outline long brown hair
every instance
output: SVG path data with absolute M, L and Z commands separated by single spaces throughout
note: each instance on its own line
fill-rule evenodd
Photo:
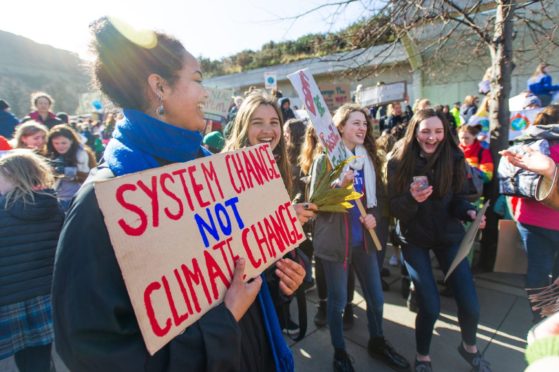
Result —
M 250 121 L 257 108 L 261 105 L 268 105 L 274 109 L 280 121 L 280 140 L 273 152 L 283 180 L 290 196 L 293 188 L 292 183 L 290 166 L 288 161 L 287 148 L 283 133 L 283 119 L 279 108 L 274 98 L 266 93 L 255 91 L 247 96 L 243 101 L 236 115 L 230 137 L 225 146 L 222 152 L 232 151 L 250 146 L 248 139 L 248 130 L 250 126 Z
M 415 173 L 417 157 L 421 149 L 416 137 L 421 122 L 432 117 L 436 117 L 440 119 L 443 125 L 444 134 L 444 138 L 437 148 L 434 154 L 430 156 L 424 170 L 425 174 L 431 170 L 434 170 L 433 179 L 429 181 L 434 185 L 434 195 L 438 197 L 442 197 L 452 190 L 455 194 L 461 191 L 465 175 L 465 160 L 457 161 L 457 154 L 461 154 L 460 150 L 455 140 L 450 133 L 449 124 L 445 118 L 432 109 L 426 109 L 416 112 L 410 121 L 406 132 L 400 145 L 395 147 L 394 151 L 391 158 L 397 161 L 397 168 L 394 181 L 397 193 L 402 193 L 408 190 L 414 176 L 419 175 Z
M 345 126 L 350 115 L 354 112 L 362 112 L 367 122 L 367 130 L 364 142 L 364 146 L 373 163 L 375 170 L 377 181 L 382 181 L 382 171 L 381 173 L 382 163 L 378 155 L 374 137 L 372 121 L 367 110 L 358 104 L 346 103 L 337 109 L 333 117 L 333 123 L 339 130 Z
M 317 138 L 315 129 L 310 123 L 306 129 L 304 140 L 298 159 L 298 164 L 301 170 L 304 175 L 309 175 L 310 170 L 315 157 L 323 151 L 323 149 Z
M 80 149 L 84 150 L 88 156 L 88 167 L 93 168 L 97 165 L 96 163 L 95 156 L 92 151 L 87 145 L 81 144 L 80 138 L 77 132 L 75 131 L 69 126 L 65 124 L 60 124 L 52 127 L 48 135 L 47 145 L 48 155 L 51 159 L 54 159 L 61 155 L 64 159 L 66 164 L 70 166 L 76 166 L 78 162 L 77 159 L 77 154 Z M 59 137 L 64 137 L 72 142 L 68 151 L 63 155 L 59 154 L 56 150 L 53 144 L 53 140 Z

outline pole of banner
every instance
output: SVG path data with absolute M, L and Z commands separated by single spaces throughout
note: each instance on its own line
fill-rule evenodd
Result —
M 368 230 L 378 251 L 382 251 L 382 247 L 377 235 L 374 229 L 370 229 Z M 360 199 L 358 199 L 357 201 L 356 199 L 356 204 L 360 212 L 363 217 L 367 215 L 367 213 Z
M 315 129 L 318 138 L 327 151 L 328 158 L 333 168 L 346 158 L 346 150 L 338 130 L 333 124 L 331 115 L 327 107 L 319 88 L 312 75 L 306 68 L 295 72 L 287 76 L 301 99 L 309 116 L 310 121 Z M 370 229 L 369 232 L 375 245 L 377 250 L 381 251 L 382 247 L 374 229 Z M 366 217 L 367 213 L 360 199 L 355 201 L 362 217 Z

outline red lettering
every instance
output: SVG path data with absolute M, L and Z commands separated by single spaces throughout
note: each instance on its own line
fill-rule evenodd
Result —
M 163 286 L 165 290 L 166 296 L 170 307 L 174 322 L 175 326 L 178 326 L 188 318 L 188 314 L 187 313 L 179 315 L 176 308 L 173 296 L 172 295 L 169 284 L 165 276 L 162 276 L 162 280 Z
M 175 268 L 173 271 L 178 284 L 185 302 L 189 314 L 193 314 L 192 308 L 189 297 L 186 291 L 186 289 L 180 275 L 179 271 Z M 196 296 L 195 292 L 192 296 Z
M 273 229 L 277 235 L 280 239 L 282 244 L 278 244 L 280 251 L 283 253 L 287 246 L 291 244 L 291 242 L 286 231 L 286 224 L 282 222 L 282 216 L 280 215 L 278 210 L 276 210 L 275 215 L 276 219 L 274 219 L 274 215 L 270 215 L 269 217 L 271 221 Z
M 254 166 L 255 170 L 258 175 L 259 178 L 266 182 L 270 181 L 269 180 L 269 175 L 266 170 L 266 166 L 263 158 L 261 154 L 255 150 L 254 151 L 249 151 L 249 154 L 252 162 Z M 259 185 L 263 184 L 259 182 Z M 255 154 L 256 151 L 256 156 Z
M 141 235 L 145 232 L 148 223 L 147 216 L 141 208 L 136 205 L 132 204 L 128 202 L 124 199 L 124 193 L 128 191 L 134 191 L 138 188 L 132 184 L 122 184 L 116 191 L 116 199 L 121 206 L 128 210 L 137 214 L 140 221 L 139 226 L 133 227 L 130 225 L 122 218 L 118 220 L 118 224 L 127 235 L 133 236 L 137 236 Z
M 200 207 L 206 207 L 211 204 L 207 201 L 203 200 L 201 196 L 201 191 L 204 189 L 202 185 L 196 182 L 196 180 L 193 174 L 196 170 L 196 165 L 192 165 L 188 167 L 188 172 L 189 174 L 192 187 L 197 200 Z
M 248 187 L 253 189 L 254 185 L 252 181 L 253 178 L 256 178 L 257 183 L 260 185 L 262 184 L 262 179 L 258 178 L 256 173 L 245 151 L 242 153 L 244 164 L 246 170 L 248 181 Z
M 216 280 L 219 277 L 227 289 L 230 285 L 230 283 L 225 276 L 219 265 L 208 251 L 204 249 L 204 253 L 206 265 L 209 276 L 210 282 L 211 282 L 213 295 L 215 300 L 217 300 L 219 295 Z
M 265 264 L 268 261 L 264 252 L 263 245 L 266 245 L 267 250 L 270 251 L 269 244 L 266 237 L 264 230 L 262 227 L 260 220 L 257 224 L 261 234 L 259 238 L 257 231 L 256 230 L 256 224 L 251 226 L 251 229 L 253 233 L 255 239 L 260 251 L 260 252 Z
M 152 209 L 153 227 L 159 227 L 159 205 L 157 195 L 157 176 L 151 176 L 151 189 L 141 181 L 138 181 L 138 185 L 151 200 Z
M 234 164 L 234 159 L 232 155 L 226 155 L 225 159 L 229 177 L 231 184 L 236 193 L 239 194 L 243 191 L 242 187 L 237 187 L 237 186 L 234 180 L 230 161 L 233 161 Z
M 212 162 L 210 160 L 209 164 L 209 168 L 210 169 L 206 168 L 206 164 L 202 163 L 201 165 L 202 171 L 206 180 L 206 182 L 208 185 L 211 196 L 215 203 L 216 199 L 214 195 L 212 187 L 210 185 L 210 181 L 213 181 L 217 187 L 218 191 L 219 191 L 220 197 L 221 199 L 225 198 L 221 188 L 218 177 Z
M 272 243 L 273 239 L 276 243 L 276 244 L 281 251 L 285 251 L 285 246 L 284 246 L 282 241 L 277 237 L 272 228 L 271 224 L 268 219 L 269 218 L 264 218 L 264 223 L 268 240 L 268 252 L 271 258 L 276 256 L 276 252 Z
M 291 202 L 287 202 L 283 204 L 283 206 L 287 211 L 290 222 L 291 222 L 292 230 L 290 233 L 294 238 L 292 241 L 294 243 L 298 240 L 303 238 L 303 236 L 299 231 L 296 226 L 296 222 L 299 221 L 297 217 L 292 215 L 291 213 L 291 209 L 289 207 L 291 206 Z
M 172 176 L 167 173 L 163 173 L 160 177 L 160 183 L 162 191 L 168 196 L 176 202 L 178 206 L 178 210 L 176 214 L 172 214 L 167 206 L 164 210 L 168 218 L 175 220 L 179 220 L 182 216 L 184 212 L 184 207 L 182 201 L 172 192 L 167 188 L 166 181 L 170 180 L 174 185 L 174 180 Z
M 269 148 L 269 145 L 264 145 L 266 146 L 261 149 L 264 150 L 267 157 L 270 165 L 270 169 L 271 173 L 270 172 L 271 179 L 277 179 L 281 178 L 281 174 L 277 172 L 277 168 L 275 158 L 274 160 L 273 154 L 271 157 L 271 152 L 266 150 Z M 290 175 L 285 175 L 288 176 Z
M 192 260 L 193 271 L 190 271 L 186 265 L 182 264 L 181 268 L 185 277 L 194 303 L 195 309 L 197 313 L 201 312 L 201 307 L 200 307 L 196 293 L 192 283 L 193 281 L 198 286 L 201 282 L 208 304 L 211 305 L 212 301 L 205 280 L 203 276 L 196 258 Z
M 180 169 L 173 172 L 171 173 L 180 177 L 181 182 L 183 189 L 185 197 L 186 198 L 189 205 L 190 210 L 194 212 L 194 206 L 189 192 L 187 187 L 186 180 L 184 174 L 186 173 L 186 169 Z
M 248 257 L 251 264 L 254 268 L 257 268 L 261 266 L 262 262 L 260 259 L 256 260 L 255 259 L 252 253 L 251 247 L 250 246 L 248 242 L 248 238 L 247 237 L 250 232 L 250 227 L 248 227 L 242 231 L 242 238 L 243 246 L 246 252 Z
M 304 98 L 305 107 L 315 116 L 316 116 L 316 111 L 312 94 L 310 86 L 310 83 L 307 77 L 303 71 L 302 70 L 299 74 L 299 75 L 301 79 L 302 87 Z
M 169 331 L 171 326 L 171 321 L 169 317 L 165 323 L 165 327 L 161 328 L 155 316 L 153 305 L 151 301 L 151 296 L 152 292 L 161 288 L 161 285 L 157 282 L 151 282 L 146 288 L 144 292 L 144 303 L 149 321 L 153 331 L 156 336 L 162 337 L 166 335 Z
M 212 249 L 215 250 L 219 250 L 226 265 L 229 273 L 229 276 L 232 277 L 233 275 L 233 270 L 227 258 L 226 252 L 224 251 L 224 247 L 226 244 L 230 247 L 229 242 L 233 239 L 230 237 L 214 245 Z

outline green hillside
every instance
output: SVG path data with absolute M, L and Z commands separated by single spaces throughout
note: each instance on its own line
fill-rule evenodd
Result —
M 37 43 L 29 39 L 0 30 L 0 98 L 7 100 L 10 104 L 13 113 L 20 117 L 26 116 L 30 109 L 30 93 L 39 90 L 44 91 L 52 95 L 56 102 L 54 110 L 74 113 L 78 105 L 79 96 L 88 91 L 88 77 L 84 63 L 76 54 L 49 46 Z

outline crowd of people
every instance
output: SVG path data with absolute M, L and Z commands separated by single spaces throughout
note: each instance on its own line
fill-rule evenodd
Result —
M 331 188 L 353 187 L 360 194 L 366 213 L 353 206 L 348 213 L 322 212 L 311 201 L 322 168 L 331 166 L 310 122 L 297 118 L 288 97 L 256 89 L 234 98 L 224 129 L 201 135 L 206 126 L 203 103 L 208 99 L 199 62 L 172 36 L 153 31 L 156 45 L 147 49 L 124 36 L 108 17 L 92 23 L 92 48 L 95 54 L 93 79 L 97 87 L 123 111 L 107 114 L 103 121 L 73 119 L 65 113 L 53 114 L 54 100 L 48 93 L 38 92 L 31 95 L 31 112 L 21 120 L 9 112 L 9 103 L 0 99 L 0 307 L 1 325 L 0 360 L 13 355 L 20 371 L 50 371 L 50 346 L 55 340 L 58 354 L 72 371 L 178 371 L 183 369 L 214 371 L 292 371 L 296 367 L 282 334 L 299 327 L 289 316 L 278 316 L 295 293 L 316 285 L 319 303 L 314 320 L 318 327 L 328 325 L 333 349 L 334 371 L 353 371 L 353 363 L 345 347 L 344 332 L 353 325 L 352 303 L 356 276 L 365 300 L 369 339 L 367 347 L 370 356 L 398 371 L 432 372 L 430 349 L 434 326 L 440 311 L 440 295 L 432 264 L 431 253 L 446 274 L 465 235 L 465 225 L 475 220 L 480 206 L 491 198 L 488 185 L 495 181 L 495 165 L 476 116 L 487 115 L 488 97 L 467 96 L 462 104 L 433 106 L 428 99 L 418 99 L 413 108 L 405 102 L 394 102 L 385 107 L 363 107 L 357 102 L 344 103 L 332 117 L 351 163 Z M 145 346 L 94 190 L 96 181 L 265 143 L 269 144 L 298 218 L 309 238 L 300 246 L 301 261 L 290 254 L 252 281 L 243 281 L 244 259 L 238 259 L 225 299 L 151 357 Z M 528 254 L 527 288 L 543 287 L 559 275 L 558 172 L 555 163 L 559 161 L 559 106 L 549 104 L 559 87 L 552 85 L 546 65 L 540 65 L 529 81 L 525 107 L 546 106 L 536 119 L 534 138 L 549 139 L 549 158 L 529 148 L 525 152 L 505 151 L 502 155 L 513 164 L 542 175 L 540 199 L 511 198 L 509 204 Z M 385 252 L 389 242 L 396 248 L 390 264 L 402 262 L 403 288 L 410 310 L 417 312 L 415 327 L 416 354 L 411 364 L 383 335 Z M 456 300 L 462 341 L 456 351 L 475 372 L 490 372 L 492 367 L 476 347 L 480 309 L 471 269 L 480 262 L 471 257 L 454 268 L 443 289 Z M 368 230 L 376 232 L 382 249 L 377 252 Z M 481 83 L 479 93 L 490 95 L 487 83 Z M 374 121 L 379 121 L 380 135 L 373 133 Z M 542 317 L 534 311 L 535 322 Z M 479 178 L 480 187 L 471 186 Z

